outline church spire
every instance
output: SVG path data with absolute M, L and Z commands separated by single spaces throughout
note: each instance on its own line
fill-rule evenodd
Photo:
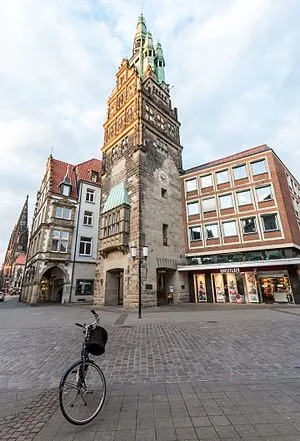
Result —
M 154 71 L 155 67 L 154 61 L 155 53 L 152 36 L 151 32 L 147 32 L 144 45 L 144 56 L 143 73 L 145 73 L 149 65 L 150 65 L 153 71 Z

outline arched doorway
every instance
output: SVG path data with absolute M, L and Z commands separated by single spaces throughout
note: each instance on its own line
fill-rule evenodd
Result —
M 105 292 L 105 305 L 123 305 L 124 281 L 124 270 L 119 268 L 115 268 L 107 271 L 106 273 Z
M 66 276 L 63 270 L 57 266 L 49 268 L 43 273 L 39 286 L 39 291 L 38 302 L 61 303 L 63 295 L 64 288 L 66 281 Z

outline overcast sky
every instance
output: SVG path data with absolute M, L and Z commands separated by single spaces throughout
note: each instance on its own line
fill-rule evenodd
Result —
M 30 215 L 52 145 L 54 157 L 74 164 L 95 157 L 99 158 L 103 135 L 102 125 L 106 114 L 106 102 L 115 83 L 115 74 L 123 58 L 130 55 L 133 38 L 142 1 L 138 0 L 11 0 L 1 3 L 0 26 L 0 182 L 0 264 L 3 259 L 12 229 L 17 220 L 27 193 L 30 197 Z M 166 80 L 171 86 L 173 106 L 178 107 L 181 124 L 181 141 L 184 148 L 183 161 L 186 168 L 236 152 L 242 149 L 265 143 L 273 147 L 295 176 L 300 179 L 300 25 L 300 0 L 145 0 L 144 13 L 148 29 L 152 32 L 154 41 L 161 40 L 166 61 Z

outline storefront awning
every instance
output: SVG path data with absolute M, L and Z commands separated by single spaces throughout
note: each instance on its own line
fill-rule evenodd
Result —
M 180 265 L 177 267 L 178 271 L 193 271 L 214 270 L 235 269 L 249 268 L 249 267 L 253 268 L 273 267 L 277 266 L 292 265 L 300 265 L 300 258 L 296 258 L 294 259 L 278 259 L 259 261 L 230 262 L 215 264 L 202 264 L 184 265 Z

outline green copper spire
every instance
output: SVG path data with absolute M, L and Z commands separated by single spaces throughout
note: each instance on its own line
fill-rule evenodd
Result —
M 154 72 L 155 70 L 155 62 L 154 64 L 155 51 L 153 43 L 152 34 L 149 32 L 147 32 L 144 45 L 144 57 L 143 72 L 147 72 L 146 71 L 149 64 L 153 70 Z
M 133 55 L 137 52 L 139 51 L 141 45 L 143 47 L 147 31 L 147 28 L 144 19 L 143 14 L 141 14 L 138 19 L 137 28 L 136 26 L 136 31 L 134 39 L 133 48 Z
M 160 43 L 158 41 L 156 48 L 155 64 L 156 68 L 157 78 L 159 83 L 165 82 L 165 72 L 164 74 L 165 61 L 164 59 L 162 47 Z

